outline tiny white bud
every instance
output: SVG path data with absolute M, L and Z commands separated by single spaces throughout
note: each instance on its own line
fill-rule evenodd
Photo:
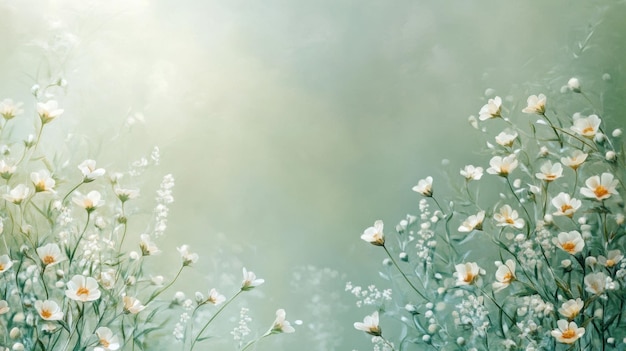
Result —
M 12 347 L 12 350 L 15 351 L 21 351 L 25 350 L 25 348 L 23 344 L 18 342 L 19 343 L 15 343 Z
M 616 157 L 616 153 L 614 151 L 610 150 L 611 151 L 607 151 L 605 155 L 605 159 L 608 161 L 615 161 Z
M 565 259 L 561 261 L 561 263 L 562 267 L 566 268 L 571 267 L 572 263 L 571 260 L 567 259 Z
M 405 306 L 405 310 L 408 312 L 413 313 L 417 312 L 417 311 L 416 307 L 412 304 L 406 304 Z
M 616 138 L 620 137 L 622 134 L 622 130 L 618 128 L 612 131 L 612 136 Z
M 465 339 L 463 337 L 459 337 L 456 339 L 456 343 L 461 346 L 465 344 Z
M 427 343 L 429 343 L 431 340 L 431 336 L 427 334 L 425 334 L 424 336 L 423 334 L 422 340 Z
M 382 261 L 382 264 L 385 266 L 391 266 L 393 264 L 391 260 L 392 259 L 386 258 Z
M 594 137 L 594 141 L 597 143 L 602 143 L 606 141 L 606 137 L 603 133 L 599 132 L 597 132 Z
M 568 85 L 569 89 L 575 92 L 580 93 L 581 91 L 581 86 L 580 82 L 577 78 L 573 77 L 567 82 L 567 87 Z
M 141 257 L 138 252 L 134 251 L 130 251 L 132 252 L 129 252 L 129 258 L 132 260 L 137 260 Z
M 602 319 L 603 317 L 603 309 L 601 308 L 599 308 L 594 311 L 594 317 L 599 318 L 597 319 Z
M 615 343 L 615 339 L 614 337 L 611 337 L 607 338 L 607 343 L 609 344 L 613 344 Z
M 604 73 L 602 76 L 602 80 L 607 81 L 611 80 L 611 75 L 608 73 Z
M 553 216 L 550 214 L 546 214 L 544 217 L 544 222 L 545 220 L 546 224 L 550 224 L 553 223 Z
M 204 296 L 201 292 L 197 291 L 196 293 L 195 291 L 195 299 L 198 304 L 204 301 Z
M 596 264 L 597 263 L 597 259 L 595 257 L 591 256 L 590 256 L 585 259 L 585 264 L 588 266 L 592 266 Z
M 521 179 L 517 178 L 513 181 L 513 185 L 515 188 L 519 188 L 521 185 Z

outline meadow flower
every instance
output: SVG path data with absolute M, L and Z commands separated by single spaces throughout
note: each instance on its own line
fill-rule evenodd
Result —
M 53 179 L 48 171 L 44 169 L 40 170 L 40 171 L 31 173 L 31 180 L 35 188 L 35 192 L 48 192 L 55 193 L 54 188 L 56 183 L 54 179 Z
M 22 108 L 21 110 L 22 103 L 14 103 L 13 100 L 9 99 L 4 99 L 0 104 L 0 114 L 7 121 L 12 119 L 23 112 Z
M 78 165 L 78 169 L 80 170 L 84 177 L 84 182 L 87 183 L 92 181 L 99 177 L 103 176 L 107 172 L 102 168 L 96 168 L 96 161 L 91 159 L 86 159 L 82 163 Z
M 381 336 L 382 334 L 381 328 L 379 326 L 379 314 L 377 310 L 373 314 L 365 317 L 363 322 L 354 322 L 354 328 L 358 330 L 364 331 L 366 333 L 370 335 L 377 336 Z
M 490 166 L 487 170 L 488 173 L 498 175 L 504 177 L 508 176 L 518 165 L 518 162 L 515 155 L 511 153 L 511 155 L 505 157 L 495 156 L 491 158 L 490 162 Z
M 121 345 L 120 345 L 118 337 L 107 327 L 99 327 L 95 333 L 99 340 L 99 346 L 95 347 L 93 351 L 114 351 L 119 349 Z
M 7 271 L 12 267 L 13 263 L 13 262 L 7 254 L 0 256 L 0 273 L 3 273 Z
M 49 243 L 45 245 L 37 248 L 36 251 L 44 266 L 46 267 L 54 265 L 66 259 L 66 257 L 62 254 L 60 249 L 58 245 L 54 243 Z
M 624 257 L 620 250 L 616 249 L 617 250 L 612 250 L 608 251 L 607 256 L 607 257 L 602 256 L 604 255 L 599 255 L 597 259 L 599 264 L 608 268 L 614 267 L 615 266 L 621 262 L 621 261 Z
M 514 131 L 512 133 L 506 132 L 508 131 L 504 131 L 500 133 L 495 137 L 496 144 L 497 143 L 502 146 L 507 147 L 508 147 L 512 146 L 515 140 L 518 136 L 518 133 Z
M 493 99 L 489 99 L 487 104 L 482 107 L 479 112 L 479 119 L 482 121 L 492 118 L 501 117 L 501 108 L 502 102 L 501 97 L 497 96 Z
M 214 305 L 218 305 L 224 302 L 226 299 L 224 295 L 219 294 L 215 288 L 213 288 L 209 291 L 209 295 L 205 301 Z
M 590 273 L 584 277 L 585 290 L 595 295 L 600 295 L 605 291 L 607 283 L 607 276 L 602 272 L 595 273 Z
M 183 263 L 184 266 L 188 266 L 196 262 L 199 258 L 198 254 L 189 252 L 189 246 L 187 245 L 182 245 L 181 247 L 177 248 L 181 256 Z
M 143 256 L 147 256 L 154 255 L 161 252 L 154 242 L 153 242 L 148 234 L 141 234 L 140 237 L 140 243 L 139 243 L 142 253 Z
M 552 214 L 555 216 L 566 216 L 572 218 L 574 213 L 579 209 L 582 203 L 580 200 L 570 197 L 570 195 L 564 192 L 561 192 L 555 197 L 551 200 L 552 205 L 558 210 Z
M 245 267 L 243 269 L 243 279 L 242 283 L 241 290 L 247 291 L 264 283 L 264 279 L 257 279 L 256 275 L 251 271 L 247 271 Z
M 461 168 L 460 174 L 468 180 L 480 180 L 483 174 L 483 168 L 481 167 L 476 167 L 472 165 L 466 165 L 462 170 Z
M 527 106 L 522 111 L 522 113 L 543 115 L 545 112 L 546 97 L 543 93 L 538 95 L 532 95 L 528 97 L 527 102 Z
M 412 188 L 412 190 L 421 194 L 426 197 L 431 197 L 433 193 L 432 190 L 433 177 L 429 176 L 424 179 L 419 180 L 418 184 Z
M 8 313 L 10 310 L 10 308 L 7 301 L 5 300 L 0 300 L 0 315 Z
M 567 85 L 568 88 L 573 91 L 579 93 L 581 92 L 581 86 L 580 82 L 577 78 L 573 77 L 568 80 Z
M 67 290 L 65 291 L 65 295 L 69 298 L 76 301 L 85 302 L 93 301 L 99 299 L 101 295 L 97 281 L 91 277 L 86 277 L 82 275 L 74 275 L 72 279 L 66 283 Z
M 4 199 L 17 205 L 19 205 L 23 200 L 27 198 L 30 193 L 30 188 L 23 184 L 19 184 L 10 190 L 8 194 L 4 194 L 3 197 Z
M 39 116 L 41 120 L 42 124 L 46 124 L 52 121 L 61 115 L 64 111 L 63 109 L 59 109 L 57 101 L 53 100 L 50 100 L 44 103 L 37 103 L 36 109 Z
M 562 164 L 571 168 L 575 170 L 583 163 L 584 163 L 588 156 L 588 154 L 583 152 L 583 151 L 576 149 L 578 150 L 573 151 L 570 157 L 563 157 L 561 158 L 561 162 Z
M 368 227 L 361 236 L 361 239 L 370 243 L 376 246 L 384 246 L 385 240 L 383 230 L 384 225 L 382 220 L 376 220 L 373 227 Z
M 613 174 L 609 173 L 602 173 L 602 176 L 594 176 L 590 177 L 585 181 L 586 187 L 580 188 L 580 193 L 585 196 L 590 198 L 594 198 L 599 201 L 609 198 L 611 194 L 618 195 L 616 188 L 619 182 L 619 181 L 614 178 Z
M 492 284 L 493 291 L 497 292 L 502 290 L 509 286 L 511 282 L 515 279 L 515 272 L 516 264 L 514 260 L 508 259 L 503 265 L 500 261 L 496 262 L 497 268 L 495 275 L 497 281 Z
M 0 175 L 3 179 L 7 179 L 8 180 L 14 174 L 18 167 L 10 163 L 3 159 L 4 160 L 0 160 Z
M 524 227 L 525 223 L 524 219 L 520 218 L 517 211 L 512 209 L 510 205 L 504 205 L 500 208 L 499 213 L 494 213 L 493 217 L 496 221 L 498 226 L 508 226 L 520 229 Z
M 59 306 L 55 301 L 49 300 L 42 301 L 38 299 L 35 303 L 35 308 L 42 319 L 50 321 L 60 320 L 63 318 L 64 314 Z
M 93 211 L 98 207 L 104 204 L 104 200 L 102 200 L 102 195 L 97 190 L 93 190 L 88 193 L 84 195 L 78 192 L 74 195 L 73 200 L 74 203 L 82 207 L 89 212 Z
M 480 268 L 476 262 L 467 262 L 469 263 L 459 264 L 455 265 L 456 272 L 453 274 L 457 277 L 456 286 L 463 285 L 468 285 L 473 284 L 478 277 L 481 272 Z
M 591 115 L 587 117 L 581 117 L 573 119 L 573 124 L 570 129 L 579 135 L 584 137 L 591 138 L 595 137 L 599 129 L 601 123 L 601 119 L 596 115 Z
M 557 162 L 553 164 L 551 161 L 546 161 L 540 168 L 540 172 L 535 174 L 536 178 L 543 180 L 547 182 L 550 182 L 561 177 L 563 170 L 561 164 Z
M 295 330 L 285 318 L 286 318 L 286 313 L 284 309 L 278 309 L 276 312 L 276 318 L 270 331 L 270 333 L 274 334 L 277 333 L 293 333 Z
M 585 332 L 585 328 L 579 328 L 575 322 L 569 322 L 569 324 L 567 320 L 558 320 L 557 323 L 558 328 L 551 331 L 551 334 L 558 342 L 566 344 L 571 344 L 583 336 Z
M 561 315 L 569 320 L 573 320 L 577 316 L 584 306 L 584 301 L 580 298 L 575 299 L 571 299 L 567 301 L 562 304 L 558 311 Z
M 125 313 L 136 314 L 142 311 L 147 307 L 143 305 L 142 305 L 140 301 L 137 298 L 128 296 L 123 296 L 124 311 Z
M 137 189 L 133 189 L 115 188 L 114 192 L 118 198 L 121 202 L 125 202 L 129 200 L 137 198 L 139 195 L 139 190 Z
M 115 284 L 116 278 L 116 274 L 117 272 L 113 269 L 108 269 L 101 271 L 98 276 L 98 280 L 100 284 L 101 287 L 107 290 L 109 290 L 113 288 Z
M 572 255 L 581 252 L 585 245 L 584 241 L 581 234 L 577 231 L 572 231 L 568 232 L 563 232 L 559 233 L 557 238 L 553 238 L 554 245 L 560 248 L 564 251 Z
M 470 232 L 474 230 L 482 230 L 482 226 L 485 215 L 485 211 L 480 211 L 475 215 L 471 215 L 459 226 L 458 231 L 461 232 Z

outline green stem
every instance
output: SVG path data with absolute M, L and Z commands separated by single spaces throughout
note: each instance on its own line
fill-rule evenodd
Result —
M 217 311 L 213 315 L 207 322 L 203 327 L 196 337 L 194 339 L 190 347 L 190 351 L 192 351 L 195 345 L 198 341 L 201 336 L 208 327 L 213 320 L 229 305 L 232 301 L 244 291 L 245 290 L 241 289 L 220 307 L 222 308 Z
M 384 246 L 382 246 L 390 259 L 395 266 L 408 284 L 412 287 L 415 292 L 424 299 L 424 300 L 429 301 L 413 284 L 408 278 L 406 275 L 396 262 L 391 254 L 388 250 L 386 246 L 382 245 Z
M 157 297 L 163 292 L 173 285 L 180 275 L 185 266 L 186 265 L 181 265 L 181 266 L 173 280 L 167 285 L 159 290 L 153 293 L 149 299 L 146 303 L 146 305 L 152 301 Z

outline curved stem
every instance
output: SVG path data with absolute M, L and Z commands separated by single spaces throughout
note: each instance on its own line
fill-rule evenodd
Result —
M 415 292 L 424 299 L 424 300 L 429 301 L 413 284 L 402 270 L 394 259 L 390 252 L 388 251 L 387 247 L 383 245 L 384 246 L 382 246 L 390 259 L 395 266 L 408 284 L 412 287 Z
M 243 289 L 240 289 L 237 293 L 222 305 L 220 309 L 213 314 L 213 315 L 206 323 L 198 334 L 194 339 L 190 347 L 190 351 L 192 351 L 195 345 L 198 341 L 201 336 L 208 327 L 213 320 L 229 305 L 232 301 L 244 291 Z

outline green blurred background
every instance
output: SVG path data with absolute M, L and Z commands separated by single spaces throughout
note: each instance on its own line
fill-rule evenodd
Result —
M 94 148 L 80 151 L 92 155 L 107 167 L 122 167 L 159 145 L 162 154 L 160 173 L 172 172 L 177 180 L 167 234 L 160 244 L 166 252 L 157 263 L 164 274 L 173 274 L 179 261 L 174 247 L 187 242 L 202 258 L 177 287 L 190 293 L 219 285 L 224 273 L 239 277 L 242 264 L 267 280 L 260 298 L 252 298 L 259 330 L 272 320 L 275 308 L 286 307 L 288 319 L 304 320 L 299 332 L 285 337 L 285 350 L 307 342 L 311 349 L 370 349 L 368 340 L 351 325 L 372 311 L 353 307 L 354 300 L 343 289 L 346 279 L 363 286 L 376 281 L 383 254 L 359 239 L 362 230 L 382 218 L 390 229 L 408 213 L 415 213 L 420 197 L 410 189 L 418 180 L 447 168 L 454 175 L 466 163 L 487 164 L 478 151 L 485 146 L 466 121 L 486 102 L 486 88 L 524 103 L 528 94 L 546 93 L 550 99 L 571 76 L 583 77 L 584 87 L 600 86 L 602 72 L 611 74 L 615 92 L 623 92 L 626 6 L 623 1 L 461 1 L 304 0 L 103 1 L 0 1 L 0 43 L 0 98 L 10 97 L 32 105 L 31 86 L 46 79 L 65 78 L 69 85 L 58 98 L 66 110 L 56 133 L 81 133 L 92 139 Z M 321 318 L 304 307 L 336 291 L 329 314 L 336 325 L 335 347 L 313 340 Z M 337 271 L 310 294 L 292 285 L 294 272 L 306 265 Z M 128 129 L 128 118 L 144 117 L 119 138 L 110 137 Z M 593 32 L 586 52 L 577 45 Z M 435 185 L 440 193 L 449 191 L 443 180 Z M 607 116 L 623 126 L 624 115 Z M 258 349 L 273 349 L 278 345 L 268 341 Z M 440 166 L 443 158 L 450 160 L 450 166 Z M 146 181 L 156 187 L 160 178 Z M 151 192 L 141 192 L 150 200 Z

